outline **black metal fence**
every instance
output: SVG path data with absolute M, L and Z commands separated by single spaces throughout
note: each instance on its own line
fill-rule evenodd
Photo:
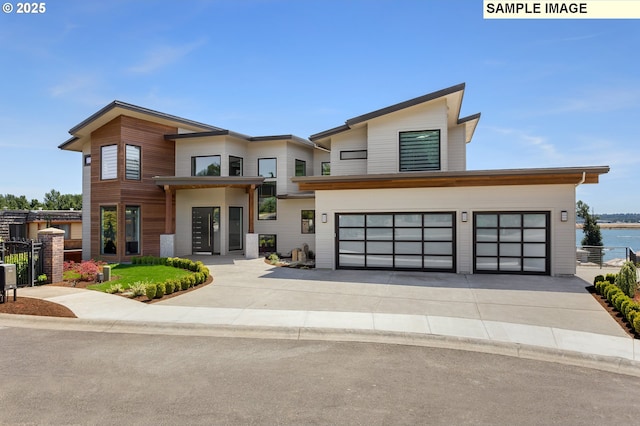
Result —
M 16 265 L 17 283 L 18 287 L 33 286 L 38 282 L 38 278 L 43 272 L 43 258 L 41 254 L 43 243 L 32 240 L 22 240 L 18 241 L 0 241 L 0 261 Z

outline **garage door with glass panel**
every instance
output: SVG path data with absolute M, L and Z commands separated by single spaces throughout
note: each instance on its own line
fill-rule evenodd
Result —
M 474 214 L 474 272 L 492 273 L 550 274 L 550 251 L 549 212 L 483 212 Z
M 402 269 L 444 271 L 451 272 L 455 271 L 455 213 L 415 213 L 354 213 L 336 214 L 336 267 L 343 269 Z

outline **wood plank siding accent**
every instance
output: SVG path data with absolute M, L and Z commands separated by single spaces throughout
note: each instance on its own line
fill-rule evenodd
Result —
M 177 132 L 177 128 L 125 116 L 119 116 L 91 133 L 91 153 L 92 157 L 91 172 L 92 193 L 91 198 L 91 255 L 109 260 L 120 261 L 128 261 L 132 257 L 125 255 L 124 249 L 125 245 L 125 206 L 140 206 L 140 254 L 151 255 L 160 255 L 160 234 L 165 233 L 165 191 L 152 180 L 153 176 L 173 176 L 175 169 L 175 142 L 165 140 L 164 135 Z M 117 240 L 118 254 L 112 257 L 100 254 L 100 206 L 117 206 L 118 224 L 118 233 Z M 101 180 L 101 146 L 117 144 L 117 179 Z M 140 162 L 141 180 L 125 179 L 125 145 L 139 146 L 141 151 Z M 176 226 L 172 223 L 171 230 Z
M 333 176 L 298 178 L 292 178 L 293 182 L 299 184 L 300 191 L 360 189 L 395 188 L 446 187 L 467 187 L 517 185 L 536 185 L 598 183 L 599 175 L 608 172 L 608 167 L 601 169 L 590 169 L 576 170 L 558 169 L 535 173 L 530 170 L 512 171 L 508 174 L 503 171 L 463 172 L 458 173 L 436 172 L 429 174 L 417 174 L 401 173 L 386 175 Z

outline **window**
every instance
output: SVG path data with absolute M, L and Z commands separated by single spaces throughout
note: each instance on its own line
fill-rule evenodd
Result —
M 295 176 L 306 176 L 306 163 L 305 161 L 296 159 L 295 162 Z
M 426 131 L 420 131 L 400 132 L 399 141 L 400 160 L 399 167 L 399 171 L 417 171 L 440 170 L 440 130 L 428 130 Z
M 340 159 L 342 160 L 363 159 L 367 159 L 367 150 L 352 150 L 350 151 L 340 151 Z
M 315 234 L 315 210 L 301 210 L 301 234 Z
M 265 181 L 258 189 L 258 220 L 276 220 L 277 218 L 276 181 Z
M 84 165 L 85 166 L 90 166 L 91 164 L 91 155 L 86 155 L 83 157 Z
M 117 145 L 110 145 L 106 146 L 101 146 L 101 180 L 116 179 L 117 177 Z
M 71 238 L 70 235 L 71 225 L 69 224 L 52 224 L 51 227 L 54 228 L 62 230 L 65 232 L 65 236 L 64 237 L 65 239 L 69 239 Z
M 219 155 L 212 156 L 202 156 L 192 157 L 192 176 L 220 176 L 220 171 L 221 159 Z
M 133 180 L 140 180 L 141 176 L 141 169 L 140 164 L 141 152 L 139 146 L 130 145 L 126 145 L 125 156 L 126 154 L 125 165 L 125 173 L 126 179 Z
M 117 254 L 117 210 L 116 206 L 103 206 L 100 211 L 101 213 L 101 254 Z
M 229 176 L 243 176 L 243 158 L 239 157 L 231 156 L 229 156 Z
M 262 158 L 258 160 L 258 175 L 267 178 L 277 178 L 277 162 L 276 158 Z
M 331 168 L 330 166 L 330 162 L 322 162 L 321 165 L 321 174 L 326 176 L 330 175 Z
M 9 235 L 10 239 L 14 239 L 21 240 L 26 238 L 27 236 L 27 225 L 25 224 L 9 224 Z
M 276 253 L 276 246 L 277 236 L 274 234 L 259 234 L 259 253 L 263 254 L 272 253 Z
M 139 245 L 140 239 L 140 207 L 136 206 L 126 206 L 125 211 L 125 230 L 126 252 L 127 255 L 140 254 L 140 249 Z

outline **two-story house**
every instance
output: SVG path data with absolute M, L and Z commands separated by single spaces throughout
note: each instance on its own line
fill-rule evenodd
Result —
M 134 255 L 167 255 L 250 253 L 254 249 L 285 254 L 305 243 L 316 253 L 317 268 L 398 269 L 468 273 L 526 273 L 560 275 L 575 273 L 575 187 L 584 183 L 597 183 L 600 175 L 608 172 L 608 166 L 531 169 L 466 170 L 466 144 L 470 142 L 481 114 L 459 117 L 465 85 L 461 84 L 346 120 L 345 124 L 304 139 L 292 135 L 250 136 L 116 101 L 69 130 L 73 136 L 59 148 L 83 153 L 83 257 L 100 257 L 106 260 L 127 261 Z

